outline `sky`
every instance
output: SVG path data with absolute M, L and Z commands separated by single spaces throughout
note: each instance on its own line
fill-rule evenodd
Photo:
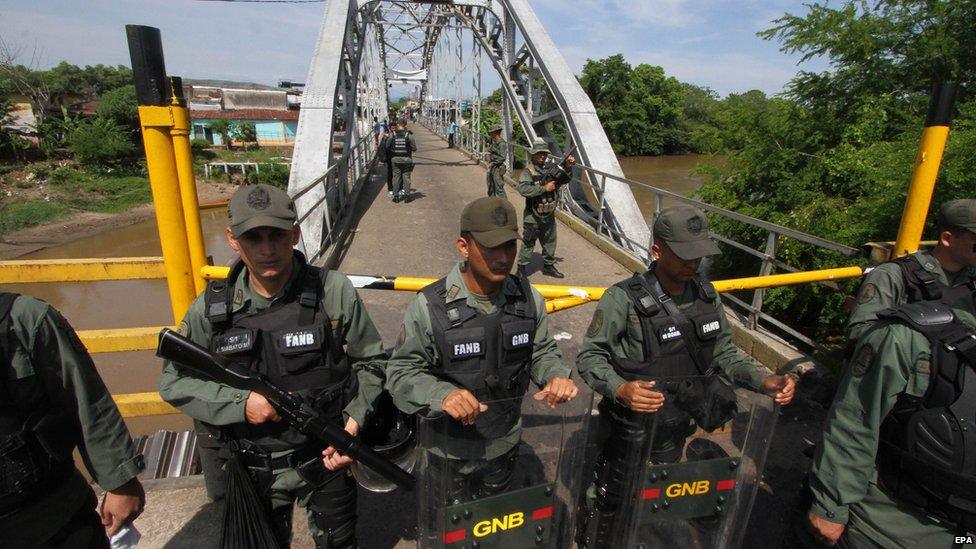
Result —
M 36 58 L 36 67 L 45 69 L 63 60 L 76 65 L 100 64 L 129 64 L 124 24 L 153 25 L 161 30 L 168 74 L 192 78 L 212 78 L 274 84 L 280 79 L 304 82 L 326 4 L 243 3 L 190 0 L 0 0 L 0 36 L 8 47 L 19 49 L 22 64 Z M 755 35 L 785 13 L 805 14 L 801 0 L 528 0 L 570 66 L 578 74 L 588 58 L 597 59 L 622 52 L 630 64 L 647 63 L 662 66 L 670 77 L 713 89 L 721 95 L 758 89 L 770 94 L 778 93 L 799 69 L 818 71 L 826 67 L 819 59 L 798 66 L 798 56 L 781 53 L 777 42 L 763 40 Z M 486 90 L 497 86 L 497 79 L 485 79 Z

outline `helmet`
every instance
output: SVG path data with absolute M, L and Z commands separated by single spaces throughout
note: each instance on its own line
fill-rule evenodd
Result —
M 417 417 L 403 412 L 396 408 L 389 393 L 385 390 L 376 400 L 373 413 L 360 432 L 360 439 L 364 443 L 408 472 L 413 472 L 419 454 L 417 440 Z M 396 488 L 395 484 L 362 464 L 355 462 L 351 467 L 359 485 L 366 490 L 381 493 L 389 492 Z

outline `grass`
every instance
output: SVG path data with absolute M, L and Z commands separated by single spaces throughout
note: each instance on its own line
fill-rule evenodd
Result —
M 27 201 L 25 202 L 13 202 L 0 206 L 0 234 L 4 234 L 57 219 L 66 215 L 70 212 L 70 208 L 61 202 Z
M 118 213 L 152 201 L 151 190 L 147 179 L 143 176 L 93 172 L 67 167 L 59 167 L 51 171 L 47 178 L 47 184 L 44 190 L 45 198 L 41 199 L 38 192 L 15 198 L 0 206 L 0 234 L 38 225 L 66 216 L 75 211 L 87 211 L 103 213 Z

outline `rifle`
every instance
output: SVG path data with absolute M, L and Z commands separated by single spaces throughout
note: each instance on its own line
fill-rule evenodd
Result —
M 282 390 L 260 374 L 247 370 L 208 350 L 170 329 L 164 328 L 160 333 L 156 355 L 179 364 L 199 374 L 238 389 L 248 390 L 258 393 L 267 399 L 283 419 L 292 427 L 306 435 L 323 441 L 345 454 L 360 462 L 397 485 L 411 491 L 416 483 L 413 476 L 341 428 L 322 419 L 319 413 L 306 404 L 300 397 Z
M 574 154 L 578 147 L 574 144 L 562 157 L 558 162 L 554 161 L 547 162 L 539 171 L 544 177 L 543 182 L 553 181 L 557 184 L 557 188 L 566 183 L 560 181 L 565 175 L 567 178 L 571 175 L 567 170 L 565 164 L 568 157 Z

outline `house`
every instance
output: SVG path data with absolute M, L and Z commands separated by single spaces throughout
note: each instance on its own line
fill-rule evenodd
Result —
M 253 83 L 213 80 L 183 79 L 184 94 L 190 113 L 193 139 L 204 139 L 214 145 L 224 145 L 222 137 L 211 129 L 213 120 L 246 121 L 254 124 L 259 144 L 264 146 L 283 145 L 292 145 L 296 134 L 302 90 L 291 87 L 276 87 Z

